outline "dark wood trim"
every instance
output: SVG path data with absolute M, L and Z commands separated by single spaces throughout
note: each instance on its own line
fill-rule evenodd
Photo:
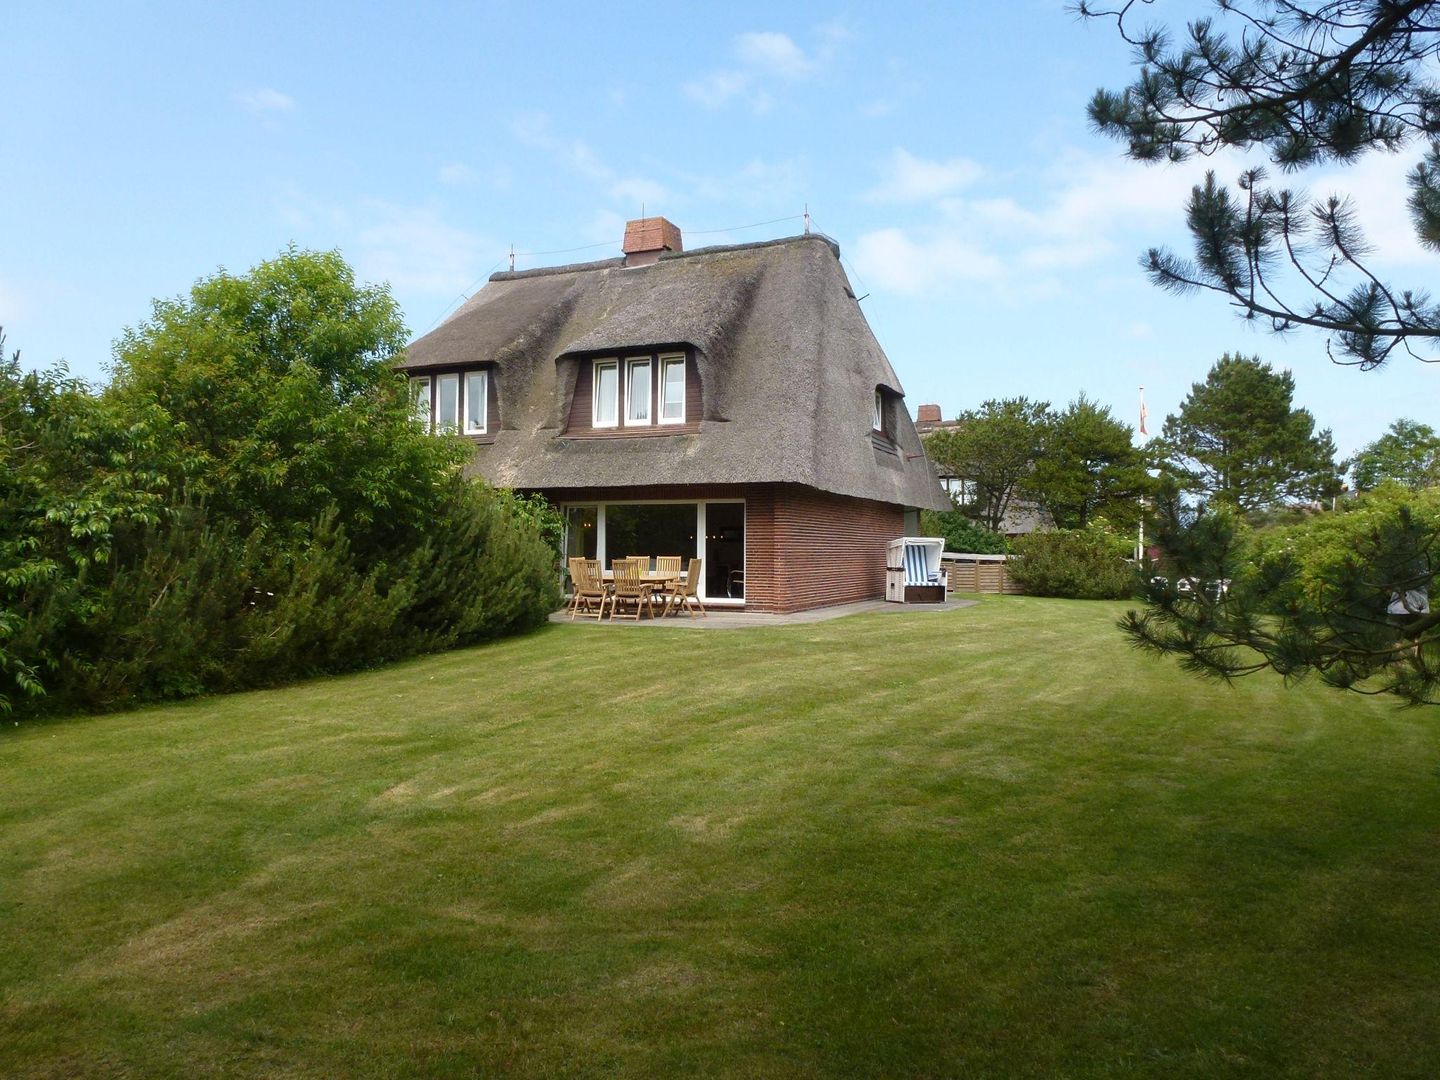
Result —
M 427 377 L 430 381 L 430 417 L 433 431 L 438 400 L 438 383 L 440 378 L 447 375 L 455 375 L 460 378 L 462 407 L 461 428 L 454 433 L 474 445 L 485 445 L 495 442 L 500 422 L 500 405 L 498 389 L 498 368 L 493 362 L 483 362 L 456 367 L 410 370 L 405 373 L 408 380 Z M 463 398 L 465 375 L 477 371 L 486 371 L 487 399 L 486 433 L 478 435 L 463 433 Z
M 704 404 L 700 374 L 691 348 L 678 346 L 671 348 L 660 348 L 588 355 L 579 359 L 569 414 L 559 438 L 580 439 L 649 438 L 698 433 Z M 685 423 L 661 423 L 659 419 L 660 397 L 660 357 L 678 354 L 685 356 L 686 376 Z M 593 425 L 594 364 L 602 360 L 615 360 L 618 364 L 618 377 L 617 426 L 598 428 Z M 627 402 L 629 361 L 648 358 L 651 362 L 650 410 L 651 423 L 644 425 L 625 425 L 624 420 Z

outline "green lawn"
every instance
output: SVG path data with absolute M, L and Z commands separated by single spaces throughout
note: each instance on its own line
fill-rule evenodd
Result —
M 1261 678 L 1227 689 L 1128 650 L 1112 626 L 1120 606 L 1005 597 L 961 611 L 858 616 L 819 624 L 720 633 L 569 627 L 356 676 L 121 715 L 19 726 L 0 738 L 0 1077 L 685 1076 L 1434 1076 L 1440 1073 L 1440 714 Z

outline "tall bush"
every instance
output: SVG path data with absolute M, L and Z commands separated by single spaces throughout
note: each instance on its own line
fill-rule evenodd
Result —
M 950 511 L 923 511 L 921 517 L 921 530 L 924 535 L 942 537 L 945 541 L 945 550 L 960 553 L 993 554 L 1006 554 L 1010 549 L 1009 542 L 1004 535 L 991 530 L 957 508 Z
M 1040 531 L 1016 538 L 1013 542 L 1014 554 L 1007 564 L 1007 572 L 1030 595 L 1081 599 L 1122 599 L 1135 595 L 1138 584 L 1137 572 L 1123 554 L 1130 541 L 1115 535 L 1103 524 L 1075 530 Z
M 406 333 L 388 291 L 358 286 L 338 255 L 291 250 L 245 275 L 220 273 L 198 283 L 186 298 L 157 302 L 150 320 L 124 334 L 117 346 L 114 383 L 99 393 L 61 373 L 25 374 L 15 358 L 0 366 L 0 708 L 107 708 L 139 701 L 268 684 L 316 673 L 341 671 L 534 627 L 558 604 L 557 515 L 543 500 L 522 498 L 462 477 L 470 447 L 455 436 L 431 435 L 413 420 L 404 381 L 393 366 Z

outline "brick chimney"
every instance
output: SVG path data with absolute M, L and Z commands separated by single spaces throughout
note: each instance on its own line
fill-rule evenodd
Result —
M 940 423 L 942 418 L 941 407 L 935 404 L 923 404 L 918 406 L 917 413 L 917 423 Z
M 648 217 L 627 222 L 622 248 L 625 258 L 625 265 L 630 267 L 648 265 L 657 262 L 664 251 L 684 251 L 680 229 L 664 217 Z

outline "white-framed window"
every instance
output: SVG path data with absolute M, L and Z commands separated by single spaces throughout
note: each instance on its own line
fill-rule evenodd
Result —
M 426 429 L 430 428 L 432 420 L 431 389 L 431 378 L 427 376 L 410 377 L 409 384 L 412 403 L 412 412 L 414 419 L 425 425 Z
M 884 418 L 885 414 L 883 393 L 879 388 L 875 389 L 872 419 L 872 430 L 884 433 Z
M 468 435 L 482 435 L 487 433 L 488 423 L 488 373 L 484 370 L 468 372 L 465 376 L 464 424 L 463 432 Z
M 684 356 L 662 356 L 660 360 L 661 370 L 661 401 L 659 423 L 685 423 L 686 363 Z
M 627 376 L 625 421 L 626 425 L 647 425 L 651 424 L 652 394 L 652 364 L 650 358 L 630 359 L 627 363 Z
M 618 360 L 596 360 L 594 364 L 593 387 L 592 424 L 595 428 L 616 427 L 618 422 L 619 375 Z
M 975 481 L 956 477 L 941 477 L 940 483 L 957 506 L 964 506 L 973 505 L 977 498 L 977 490 Z
M 458 373 L 438 375 L 436 379 L 435 428 L 440 431 L 458 431 L 460 424 L 460 377 Z

